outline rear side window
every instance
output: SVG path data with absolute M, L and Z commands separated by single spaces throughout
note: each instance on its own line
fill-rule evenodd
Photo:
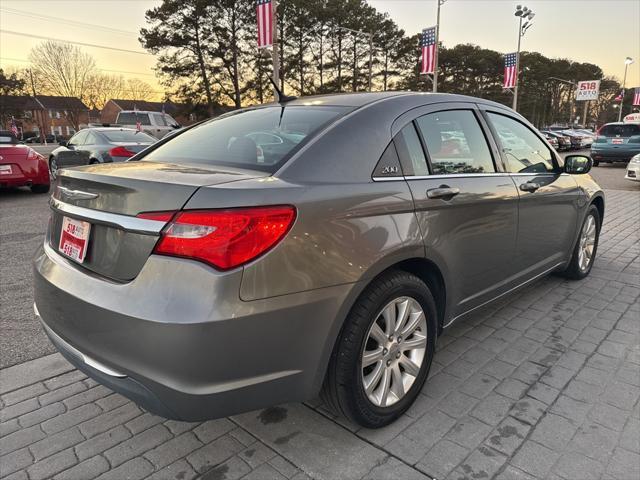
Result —
M 128 125 L 132 125 L 138 122 L 142 125 L 151 125 L 150 119 L 148 114 L 144 114 L 132 112 L 120 112 L 117 119 L 117 123 Z
M 640 135 L 640 125 L 630 124 L 609 124 L 602 127 L 599 132 L 599 135 L 609 137 L 629 137 L 633 136 Z
M 492 156 L 481 128 L 473 112 L 469 110 L 453 110 L 428 114 L 417 119 L 417 125 L 424 139 L 434 174 L 447 174 L 488 173 L 495 172 Z
M 407 169 L 412 168 L 412 175 L 421 176 L 429 175 L 428 167 L 426 159 L 420 140 L 413 123 L 410 123 L 401 130 L 395 138 L 396 145 L 400 156 L 404 161 L 408 160 Z
M 129 142 L 150 143 L 154 143 L 156 139 L 145 133 L 132 130 L 114 130 L 112 131 L 101 131 L 102 135 L 106 137 L 109 142 Z
M 222 165 L 261 170 L 273 173 L 298 149 L 321 128 L 349 111 L 349 107 L 333 106 L 273 106 L 243 111 L 206 122 L 196 126 L 171 139 L 148 154 L 141 160 L 181 164 L 193 164 Z

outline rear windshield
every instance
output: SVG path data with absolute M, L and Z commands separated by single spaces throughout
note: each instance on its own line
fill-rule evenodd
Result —
M 113 142 L 128 142 L 149 143 L 153 143 L 157 140 L 144 132 L 139 132 L 132 130 L 112 130 L 108 131 L 102 130 L 104 131 L 99 132 L 106 137 L 108 141 Z
M 18 143 L 17 139 L 16 138 L 13 134 L 7 131 L 0 131 L 0 144 L 14 144 Z
M 242 111 L 203 123 L 176 136 L 146 155 L 142 160 L 182 164 L 222 165 L 261 170 L 273 173 L 308 139 L 322 127 L 348 111 L 349 107 L 333 106 L 274 106 Z
M 609 137 L 629 137 L 637 135 L 640 135 L 640 126 L 633 124 L 610 124 L 602 127 L 600 131 L 599 130 L 599 135 Z
M 117 119 L 117 123 L 127 125 L 132 125 L 138 122 L 142 125 L 151 125 L 150 119 L 148 114 L 144 114 L 132 112 L 119 112 Z

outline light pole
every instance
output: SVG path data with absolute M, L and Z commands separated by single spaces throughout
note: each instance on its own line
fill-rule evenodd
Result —
M 439 42 L 440 20 L 440 8 L 447 0 L 437 0 L 438 3 L 437 8 L 437 18 L 436 29 L 435 48 L 434 68 L 433 85 L 433 93 L 437 92 L 438 72 L 438 56 Z
M 625 93 L 625 87 L 626 83 L 627 71 L 629 65 L 634 63 L 634 60 L 630 57 L 626 57 L 625 62 L 625 67 L 621 96 L 620 107 L 618 117 L 618 122 L 620 122 L 622 118 L 623 105 Z
M 525 33 L 532 25 L 532 20 L 536 14 L 532 10 L 525 6 L 517 5 L 514 15 L 519 18 L 518 37 L 518 43 L 516 59 L 516 78 L 515 82 L 513 103 L 512 106 L 513 110 L 517 109 L 519 78 L 520 59 L 519 61 L 521 44 L 521 40 Z M 523 19 L 527 20 L 523 25 Z

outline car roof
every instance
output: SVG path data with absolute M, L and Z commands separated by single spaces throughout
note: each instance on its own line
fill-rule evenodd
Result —
M 102 132 L 117 131 L 131 131 L 135 132 L 138 131 L 132 128 L 116 127 L 86 127 L 88 128 L 84 128 L 81 130 L 92 131 Z
M 286 105 L 303 105 L 307 106 L 314 105 L 358 107 L 362 107 L 382 100 L 387 101 L 399 100 L 410 96 L 414 96 L 421 99 L 421 104 L 425 105 L 433 103 L 450 102 L 470 102 L 496 106 L 505 109 L 505 105 L 495 102 L 475 97 L 455 94 L 423 92 L 403 91 L 388 91 L 384 92 L 367 92 L 345 93 L 305 96 L 287 102 Z M 279 105 L 276 102 L 265 105 Z

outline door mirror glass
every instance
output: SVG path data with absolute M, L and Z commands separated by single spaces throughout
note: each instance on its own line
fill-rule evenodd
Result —
M 571 174 L 583 174 L 588 173 L 591 169 L 592 165 L 592 161 L 589 157 L 581 155 L 570 155 L 565 158 L 565 172 Z

